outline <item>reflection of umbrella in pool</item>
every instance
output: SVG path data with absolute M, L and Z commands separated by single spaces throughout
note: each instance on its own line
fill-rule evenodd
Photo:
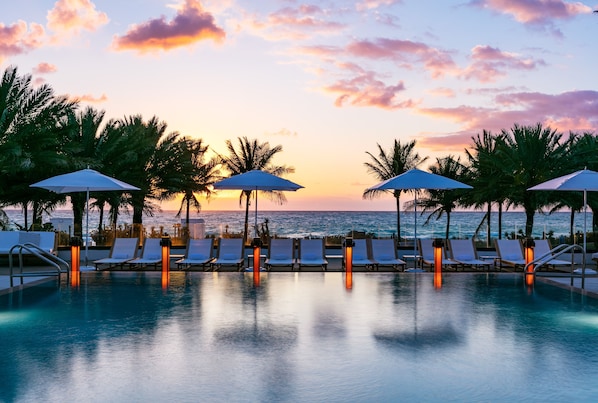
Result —
M 583 244 L 584 256 L 586 251 L 586 239 L 587 233 L 586 229 L 587 213 L 587 191 L 598 191 L 598 172 L 585 169 L 544 182 L 530 188 L 527 190 L 578 191 L 583 191 L 584 218 L 583 239 Z M 584 259 L 584 267 L 585 265 L 585 257 Z
M 257 236 L 257 191 L 295 191 L 304 187 L 288 180 L 261 170 L 252 170 L 247 172 L 229 177 L 214 184 L 214 189 L 229 190 L 256 191 L 255 216 L 255 230 Z
M 243 294 L 244 306 L 251 305 L 253 309 L 252 319 L 236 321 L 229 326 L 226 326 L 216 330 L 214 336 L 218 340 L 219 346 L 231 346 L 242 349 L 248 349 L 251 351 L 259 351 L 263 350 L 272 351 L 285 351 L 296 343 L 298 335 L 298 330 L 296 326 L 273 323 L 267 319 L 258 319 L 258 299 L 261 299 L 260 304 L 267 304 L 269 300 L 259 298 L 265 294 L 262 288 L 246 289 Z
M 372 186 L 367 190 L 413 190 L 415 195 L 414 208 L 414 256 L 417 255 L 417 191 L 425 189 L 443 190 L 458 189 L 470 189 L 473 187 L 444 176 L 427 172 L 414 168 L 394 177 Z
M 30 185 L 30 187 L 36 187 L 43 188 L 58 193 L 63 193 L 86 192 L 86 231 L 88 237 L 89 235 L 89 205 L 90 191 L 121 191 L 140 190 L 138 188 L 116 179 L 102 174 L 94 170 L 88 168 L 77 171 L 52 177 Z M 87 266 L 88 260 L 88 242 L 85 242 L 85 266 Z
M 444 325 L 419 329 L 413 332 L 406 331 L 386 330 L 380 330 L 373 333 L 374 340 L 388 347 L 418 350 L 418 349 L 454 347 L 463 341 L 461 337 L 454 327 L 449 324 Z

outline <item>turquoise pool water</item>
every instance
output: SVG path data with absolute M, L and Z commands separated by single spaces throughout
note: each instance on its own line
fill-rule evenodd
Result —
M 84 273 L 79 288 L 40 286 L 16 294 L 0 296 L 0 401 L 111 402 L 159 401 L 186 402 L 340 402 L 385 401 L 595 401 L 598 395 L 598 301 L 540 283 L 531 292 L 522 285 L 520 276 L 501 274 L 445 274 L 442 288 L 435 290 L 431 274 L 354 273 L 352 289 L 347 290 L 343 273 L 270 273 L 262 275 L 260 287 L 254 287 L 251 273 L 172 273 L 168 287 L 163 289 L 160 273 Z

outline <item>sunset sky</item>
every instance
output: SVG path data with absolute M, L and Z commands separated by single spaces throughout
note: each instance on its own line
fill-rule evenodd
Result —
M 225 140 L 245 136 L 284 146 L 273 162 L 294 167 L 296 172 L 286 177 L 306 188 L 287 194 L 288 203 L 279 206 L 260 198 L 260 210 L 394 210 L 394 199 L 389 195 L 376 200 L 362 200 L 363 190 L 379 181 L 365 171 L 366 151 L 377 153 L 377 143 L 388 150 L 396 139 L 406 142 L 417 139 L 417 151 L 434 164 L 436 157 L 461 156 L 473 137 L 484 129 L 493 131 L 540 122 L 562 132 L 598 131 L 598 12 L 598 1 L 530 0 L 465 0 L 461 1 L 401 0 L 326 1 L 178 0 L 23 0 L 0 2 L 0 68 L 16 65 L 20 75 L 31 74 L 36 84 L 49 83 L 59 95 L 66 94 L 105 112 L 108 119 L 140 114 L 147 120 L 154 116 L 168 123 L 168 131 L 201 138 L 216 152 L 225 153 Z M 226 191 L 202 203 L 205 210 L 238 210 L 238 192 Z

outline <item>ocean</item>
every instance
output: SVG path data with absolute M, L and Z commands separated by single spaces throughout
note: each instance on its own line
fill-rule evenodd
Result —
M 257 211 L 257 221 L 260 228 L 267 219 L 270 235 L 298 238 L 306 237 L 345 236 L 353 231 L 360 231 L 380 237 L 396 236 L 396 212 L 334 211 Z M 202 219 L 205 234 L 219 236 L 227 232 L 238 233 L 243 230 L 244 211 L 206 211 L 191 214 L 193 220 Z M 569 236 L 570 212 L 558 212 L 550 215 L 535 214 L 533 233 L 534 237 L 542 237 L 543 233 L 552 232 L 555 238 Z M 451 213 L 450 238 L 472 238 L 486 213 L 476 211 L 456 212 Z M 162 227 L 163 231 L 172 234 L 180 227 L 181 219 L 176 217 L 176 211 L 160 211 L 152 217 L 146 216 L 143 220 L 148 233 L 153 227 L 157 232 Z M 418 212 L 417 221 L 417 236 L 424 238 L 444 237 L 446 225 L 446 217 L 425 224 L 427 215 L 421 216 Z M 525 230 L 525 214 L 521 212 L 504 212 L 503 217 L 503 238 L 505 233 L 518 233 Z M 61 230 L 68 231 L 72 216 L 71 210 L 58 210 L 49 215 L 43 215 L 43 222 L 54 221 Z M 414 212 L 410 211 L 401 213 L 401 238 L 414 239 Z M 22 211 L 5 209 L 14 228 L 24 224 Z M 498 238 L 498 215 L 495 211 L 491 217 L 491 238 Z M 583 233 L 584 223 L 584 213 L 576 213 L 575 218 L 575 232 Z M 92 231 L 98 227 L 99 215 L 97 211 L 91 211 L 89 225 Z M 131 214 L 123 213 L 117 223 L 123 226 L 132 222 Z M 486 226 L 484 222 L 477 235 L 477 239 L 482 240 L 486 239 Z M 587 230 L 591 231 L 592 213 L 587 212 Z M 251 229 L 255 222 L 255 212 L 251 211 L 249 217 Z

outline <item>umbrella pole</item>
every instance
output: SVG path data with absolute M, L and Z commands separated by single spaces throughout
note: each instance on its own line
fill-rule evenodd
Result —
M 258 190 L 256 185 L 256 191 L 255 189 L 256 194 L 255 207 L 255 218 L 254 233 L 256 238 L 258 237 L 257 228 L 257 220 L 258 202 Z
M 414 213 L 415 213 L 414 218 L 414 270 L 418 269 L 417 268 L 417 190 L 414 190 L 415 194 Z
M 86 235 L 85 242 L 85 265 L 87 268 L 88 264 L 88 245 L 89 241 L 87 238 L 89 235 L 89 188 L 87 188 L 86 193 L 86 232 L 85 237 Z

